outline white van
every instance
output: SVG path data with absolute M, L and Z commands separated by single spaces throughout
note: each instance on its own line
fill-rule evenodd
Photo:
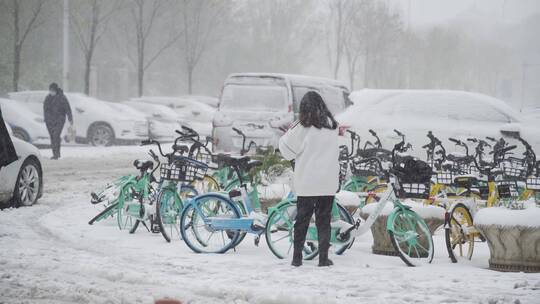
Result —
M 351 104 L 348 98 L 349 91 L 344 83 L 331 79 L 296 75 L 264 73 L 243 73 L 241 74 L 232 74 L 225 80 L 217 111 L 213 121 L 214 150 L 222 152 L 238 152 L 242 147 L 242 138 L 234 131 L 233 127 L 242 131 L 247 137 L 247 144 L 252 140 L 259 146 L 276 146 L 279 138 L 294 120 L 298 113 L 300 101 L 307 91 L 316 91 L 320 93 L 332 113 L 336 115 L 340 113 Z

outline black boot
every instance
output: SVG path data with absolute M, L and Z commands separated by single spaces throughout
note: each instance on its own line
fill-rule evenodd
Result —
M 319 262 L 318 266 L 320 267 L 327 266 L 332 266 L 333 264 L 332 259 L 331 261 L 328 257 L 328 251 L 327 251 L 324 253 L 321 252 L 319 256 Z
M 302 263 L 303 259 L 302 252 L 301 250 L 294 250 L 293 257 L 293 259 L 291 265 L 297 267 L 302 266 L 303 262 Z

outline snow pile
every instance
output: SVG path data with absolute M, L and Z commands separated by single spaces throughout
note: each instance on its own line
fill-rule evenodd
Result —
M 478 211 L 474 219 L 475 225 L 495 225 L 505 227 L 516 226 L 536 228 L 540 228 L 540 208 L 539 208 L 532 204 L 525 204 L 525 209 L 519 210 L 511 209 L 500 207 L 485 208 Z
M 500 130 L 516 129 L 520 130 L 522 136 L 529 141 L 534 148 L 540 149 L 539 127 L 532 123 L 523 121 L 519 114 L 503 101 L 481 94 L 460 91 L 438 90 L 364 90 L 351 93 L 351 97 L 355 104 L 336 117 L 341 124 L 349 126 L 361 136 L 363 142 L 375 140 L 368 132 L 369 128 L 375 130 L 380 137 L 383 147 L 390 149 L 401 139 L 392 131 L 396 128 L 406 135 L 406 140 L 412 144 L 415 149 L 411 152 L 414 156 L 425 158 L 425 150 L 420 147 L 429 142 L 426 135 L 429 130 L 442 141 L 448 152 L 463 150 L 447 140 L 450 136 L 464 140 L 468 137 L 480 137 L 491 136 L 496 138 L 501 136 Z
M 411 207 L 413 211 L 417 213 L 421 217 L 425 219 L 428 218 L 433 218 L 444 219 L 445 208 L 440 207 L 431 205 L 427 205 L 408 199 L 401 203 Z M 373 204 L 368 204 L 362 208 L 362 213 L 370 214 L 375 211 L 379 203 L 371 203 Z M 394 208 L 392 202 L 387 202 L 381 213 L 381 215 L 387 216 L 392 212 Z
M 356 207 L 360 205 L 362 201 L 362 200 L 358 195 L 358 194 L 349 191 L 341 190 L 336 194 L 336 198 L 339 204 L 346 206 Z

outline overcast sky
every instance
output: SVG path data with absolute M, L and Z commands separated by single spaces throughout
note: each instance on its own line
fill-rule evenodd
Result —
M 423 26 L 450 22 L 460 15 L 466 13 L 470 14 L 475 13 L 486 16 L 493 16 L 493 22 L 501 18 L 506 22 L 518 22 L 524 18 L 536 13 L 540 13 L 540 0 L 388 0 L 389 2 L 402 8 L 405 16 L 407 15 L 409 3 L 411 7 L 411 26 Z

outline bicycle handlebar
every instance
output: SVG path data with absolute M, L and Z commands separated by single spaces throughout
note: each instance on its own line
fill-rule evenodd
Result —
M 513 145 L 509 146 L 497 149 L 490 152 L 490 154 L 495 154 L 497 155 L 502 154 L 506 154 L 508 152 L 517 148 L 517 145 Z
M 453 138 L 449 138 L 449 141 L 453 142 L 457 145 L 463 145 L 463 142 L 460 140 Z

